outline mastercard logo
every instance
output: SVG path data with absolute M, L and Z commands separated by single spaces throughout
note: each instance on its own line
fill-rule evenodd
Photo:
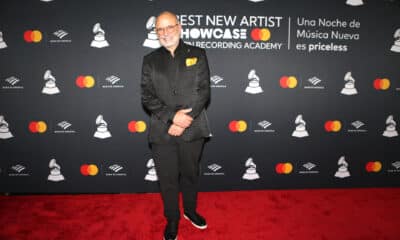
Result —
M 340 121 L 336 120 L 330 120 L 326 122 L 324 126 L 326 131 L 329 132 L 339 132 L 341 129 L 342 125 Z
M 87 75 L 89 76 L 81 76 L 83 75 L 76 77 L 76 85 L 80 88 L 92 88 L 95 84 L 95 78 L 94 80 L 93 76 Z
M 24 38 L 25 42 L 32 43 L 37 43 L 41 41 L 42 39 L 42 33 L 38 30 L 28 30 L 24 32 Z
M 374 80 L 373 85 L 376 90 L 387 90 L 390 86 L 390 80 L 386 78 L 381 79 L 379 78 Z
M 295 88 L 297 86 L 298 82 L 296 77 L 292 76 L 282 76 L 280 79 L 280 86 L 283 88 Z
M 147 127 L 145 122 L 143 121 L 130 121 L 128 124 L 128 128 L 129 132 L 136 133 L 136 132 L 141 133 L 145 131 Z
M 253 41 L 268 41 L 270 39 L 271 35 L 270 30 L 267 28 L 255 28 L 251 30 L 251 37 Z
M 29 123 L 29 131 L 32 133 L 42 133 L 46 132 L 47 128 L 47 126 L 46 122 L 42 121 L 33 121 Z
M 93 176 L 97 175 L 99 171 L 98 167 L 94 164 L 85 164 L 80 167 L 80 171 L 83 176 Z
M 278 163 L 275 168 L 276 172 L 279 174 L 290 174 L 293 170 L 293 165 L 290 163 Z
M 381 171 L 382 167 L 382 166 L 381 162 L 377 161 L 370 161 L 372 162 L 368 162 L 365 167 L 367 172 L 377 172 Z
M 246 131 L 247 129 L 247 124 L 246 122 L 242 120 L 237 120 L 239 121 L 234 120 L 229 123 L 229 130 L 232 132 L 241 132 L 239 133 Z

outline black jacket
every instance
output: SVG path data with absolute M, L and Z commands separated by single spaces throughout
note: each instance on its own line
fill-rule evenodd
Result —
M 147 55 L 143 59 L 141 85 L 141 95 L 142 103 L 151 115 L 149 130 L 149 141 L 155 143 L 161 143 L 169 141 L 174 136 L 168 135 L 168 130 L 172 122 L 173 117 L 178 110 L 186 108 L 192 108 L 192 112 L 188 113 L 194 119 L 190 127 L 188 127 L 180 137 L 186 141 L 190 141 L 211 136 L 206 113 L 205 107 L 210 98 L 210 77 L 208 63 L 205 50 L 200 48 L 188 45 L 181 40 L 180 41 L 173 58 L 169 51 L 163 47 L 156 50 Z

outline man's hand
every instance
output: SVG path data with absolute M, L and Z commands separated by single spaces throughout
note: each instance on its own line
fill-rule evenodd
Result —
M 183 133 L 185 129 L 174 124 L 172 124 L 169 129 L 168 131 L 168 135 L 169 134 L 173 136 L 181 136 Z
M 185 129 L 190 126 L 191 122 L 192 124 L 193 118 L 190 116 L 186 114 L 192 111 L 192 109 L 190 108 L 188 109 L 184 109 L 177 111 L 173 119 L 173 124 L 178 126 L 184 129 Z

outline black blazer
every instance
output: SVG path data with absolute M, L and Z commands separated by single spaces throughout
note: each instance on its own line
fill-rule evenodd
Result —
M 186 141 L 190 141 L 211 136 L 209 125 L 205 109 L 206 105 L 210 98 L 210 76 L 208 63 L 205 50 L 200 48 L 188 45 L 181 40 L 172 57 L 169 51 L 162 47 L 143 57 L 141 85 L 141 98 L 143 106 L 151 113 L 149 132 L 149 141 L 153 143 L 163 143 L 168 141 L 174 137 L 168 134 L 168 130 L 172 123 L 173 117 L 178 110 L 186 108 L 192 108 L 192 112 L 188 113 L 194 119 L 190 127 L 188 127 L 180 137 Z

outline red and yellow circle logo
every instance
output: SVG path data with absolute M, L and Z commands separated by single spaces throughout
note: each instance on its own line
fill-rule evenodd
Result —
M 298 82 L 296 77 L 294 76 L 282 76 L 280 79 L 280 86 L 283 88 L 295 88 L 297 86 Z
M 293 170 L 293 165 L 290 163 L 278 163 L 275 168 L 276 172 L 279 174 L 290 174 Z
M 377 172 L 381 171 L 382 167 L 382 165 L 380 161 L 370 161 L 372 162 L 368 162 L 365 167 L 367 172 Z
M 89 75 L 87 76 L 81 76 L 83 75 L 76 77 L 76 85 L 80 88 L 91 88 L 95 85 L 95 81 L 94 77 Z
M 380 79 L 382 78 L 378 78 L 374 80 L 373 85 L 376 90 L 385 90 L 389 89 L 390 85 L 390 80 L 386 78 Z
M 81 174 L 85 176 L 93 176 L 97 175 L 99 171 L 98 167 L 94 164 L 85 164 L 81 166 L 80 169 Z
M 253 41 L 268 41 L 270 39 L 271 35 L 270 30 L 267 28 L 255 28 L 251 30 L 251 37 Z
M 130 121 L 128 124 L 128 128 L 129 132 L 136 133 L 136 132 L 141 133 L 145 131 L 147 127 L 146 123 L 143 121 Z
M 47 128 L 47 126 L 46 122 L 42 121 L 33 121 L 29 123 L 29 131 L 32 133 L 42 133 L 46 132 Z
M 340 121 L 338 120 L 330 120 L 326 122 L 324 126 L 326 131 L 329 132 L 339 132 L 341 129 L 342 125 Z
M 229 123 L 229 130 L 232 132 L 237 132 L 241 133 L 246 131 L 247 129 L 247 123 L 243 120 L 234 120 Z
M 25 42 L 32 43 L 37 43 L 41 41 L 42 39 L 42 33 L 38 30 L 28 30 L 24 32 L 24 38 Z

